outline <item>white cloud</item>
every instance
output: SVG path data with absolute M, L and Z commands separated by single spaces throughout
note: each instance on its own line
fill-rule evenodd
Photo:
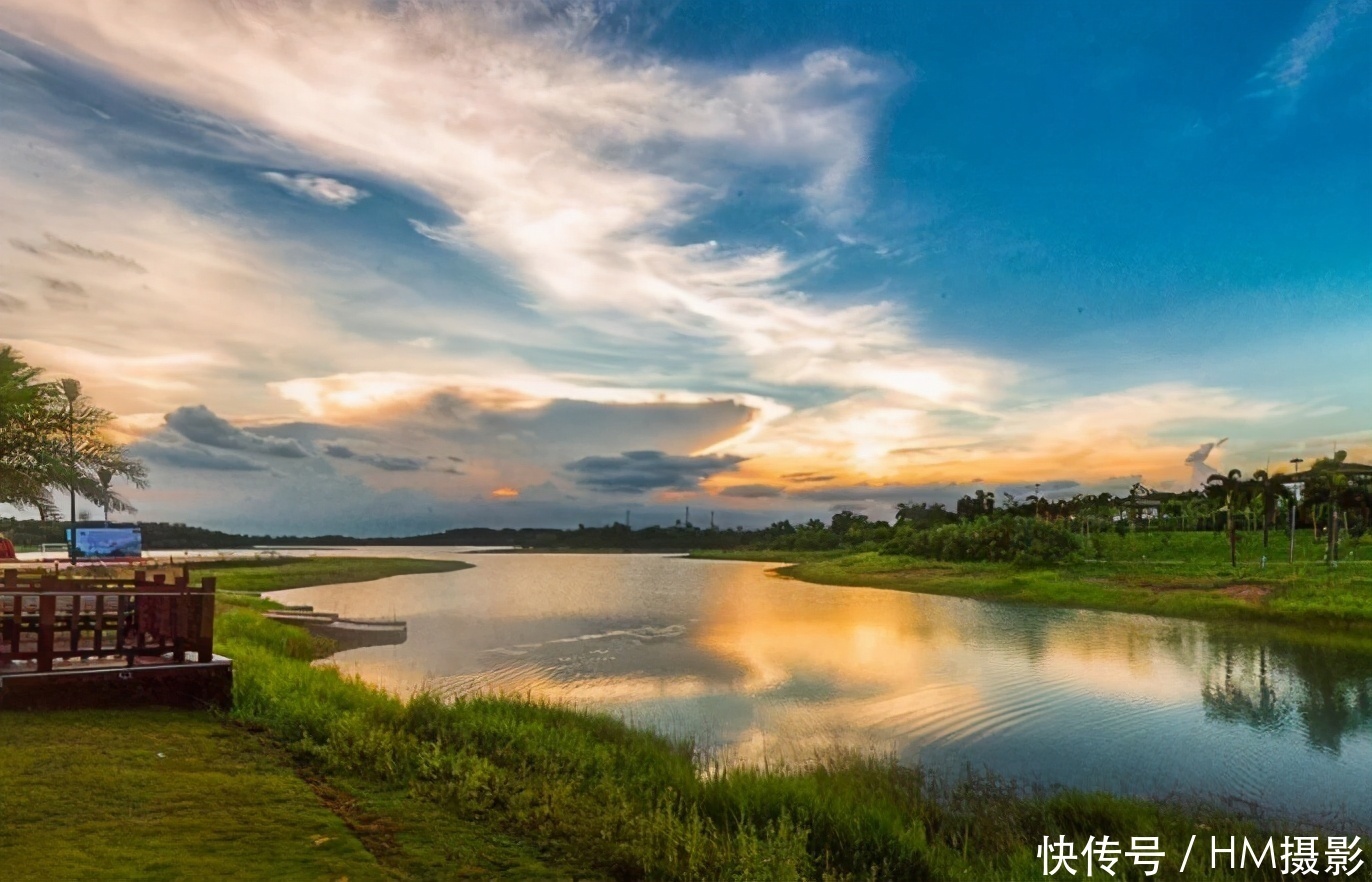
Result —
M 232 8 L 192 2 L 162 9 L 120 0 L 54 5 L 28 0 L 5 0 L 12 26 L 74 48 L 162 91 L 266 129 L 339 164 L 382 171 L 426 188 L 461 218 L 460 238 L 503 260 L 548 313 L 594 325 L 600 312 L 617 315 L 623 333 L 643 340 L 688 335 L 743 363 L 764 382 L 809 385 L 954 387 L 937 353 L 925 358 L 891 305 L 832 309 L 791 292 L 785 277 L 800 264 L 777 250 L 739 251 L 708 243 L 681 245 L 670 240 L 676 224 L 709 208 L 737 175 L 756 168 L 791 174 L 796 192 L 816 213 L 840 225 L 861 209 L 861 176 L 878 105 L 898 77 L 881 62 L 847 50 L 818 50 L 794 63 L 731 72 L 671 65 L 649 58 L 604 59 L 575 44 L 581 22 L 521 30 L 528 13 L 490 5 L 411 4 L 388 16 L 363 3 L 313 4 L 279 3 Z M 449 243 L 458 239 L 452 231 L 416 226 L 421 233 Z
M 278 172 L 265 172 L 260 176 L 265 180 L 280 187 L 293 195 L 334 207 L 343 208 L 349 207 L 369 195 L 366 191 L 333 178 L 303 173 L 291 176 Z
M 1372 10 L 1372 0 L 1326 0 L 1303 30 L 1280 48 L 1264 68 L 1259 77 L 1272 80 L 1284 90 L 1297 90 L 1308 77 L 1312 64 L 1333 46 L 1340 32 L 1351 20 Z M 1262 95 L 1273 94 L 1271 89 L 1256 94 Z

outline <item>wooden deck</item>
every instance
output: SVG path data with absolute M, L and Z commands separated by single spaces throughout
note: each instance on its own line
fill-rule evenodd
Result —
M 199 587 L 190 586 L 188 570 L 173 581 L 139 572 L 132 579 L 60 578 L 54 574 L 24 578 L 16 570 L 6 570 L 0 588 L 0 710 L 20 709 L 156 705 L 226 707 L 231 703 L 232 661 L 213 654 L 215 580 L 207 577 Z

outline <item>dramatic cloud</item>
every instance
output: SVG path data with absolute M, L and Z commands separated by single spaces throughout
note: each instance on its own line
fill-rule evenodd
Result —
M 425 465 L 425 460 L 410 457 L 381 455 L 377 454 L 360 454 L 356 456 L 356 461 L 364 463 L 386 471 L 417 471 L 423 469 Z
M 675 242 L 675 227 L 711 210 L 737 179 L 760 171 L 783 176 L 825 222 L 842 225 L 860 209 L 867 140 L 883 99 L 902 78 L 889 64 L 847 49 L 817 50 L 794 64 L 724 72 L 623 58 L 610 62 L 589 52 L 574 17 L 538 19 L 490 5 L 408 4 L 388 16 L 363 3 L 342 3 L 348 14 L 328 15 L 287 4 L 223 7 L 190 4 L 160 11 L 118 0 L 61 7 L 9 0 L 29 14 L 19 20 L 158 89 L 255 124 L 343 164 L 385 170 L 429 191 L 461 218 L 461 239 L 504 262 L 547 313 L 606 332 L 605 312 L 617 313 L 618 335 L 646 344 L 696 336 L 727 365 L 766 383 L 850 390 L 876 386 L 918 400 L 949 402 L 977 396 L 998 372 L 995 360 L 916 342 L 891 303 L 828 306 L 794 291 L 790 277 L 809 262 L 777 250 Z
M 332 178 L 308 174 L 298 174 L 290 176 L 277 172 L 267 172 L 262 174 L 263 179 L 280 187 L 293 195 L 310 199 L 317 202 L 334 207 L 343 208 L 349 207 L 369 195 L 366 191 Z
M 155 464 L 164 464 L 180 468 L 216 471 L 266 471 L 267 466 L 238 454 L 221 452 L 200 445 L 167 443 L 159 440 L 145 440 L 129 446 L 134 456 L 148 460 Z
M 686 491 L 698 489 L 702 481 L 717 474 L 734 470 L 743 461 L 741 457 L 724 455 L 690 456 L 672 456 L 659 451 L 633 451 L 614 456 L 594 456 L 581 459 L 564 466 L 579 485 L 591 489 L 614 493 L 642 493 L 654 490 L 677 490 Z
M 763 484 L 739 484 L 726 487 L 717 494 L 723 497 L 749 499 L 757 499 L 776 498 L 784 495 L 784 488 Z
M 358 453 L 346 445 L 334 443 L 324 446 L 325 455 L 335 458 L 350 460 L 373 466 L 384 471 L 404 472 L 422 470 L 425 466 L 427 461 L 414 457 L 392 456 L 370 453 Z
M 782 479 L 795 483 L 820 483 L 833 481 L 836 476 L 829 474 L 823 474 L 812 472 L 797 472 L 781 475 Z
M 191 441 L 211 447 L 238 450 L 285 458 L 303 458 L 310 455 L 297 440 L 250 433 L 231 424 L 202 405 L 182 407 L 166 415 L 166 426 Z

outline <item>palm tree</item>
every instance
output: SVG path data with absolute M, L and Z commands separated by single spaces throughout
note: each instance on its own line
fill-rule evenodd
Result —
M 48 443 L 57 429 L 51 409 L 45 406 L 44 384 L 38 381 L 42 371 L 25 363 L 11 347 L 3 345 L 0 349 L 0 502 L 23 508 L 36 508 L 43 519 L 58 516 L 42 476 L 51 464 L 52 449 Z
M 1237 506 L 1241 505 L 1247 489 L 1240 470 L 1234 469 L 1225 474 L 1213 474 L 1206 481 L 1206 491 L 1212 498 L 1223 499 L 1226 515 L 1227 532 L 1231 556 L 1231 566 L 1236 566 L 1236 541 L 1234 511 Z
M 1269 532 L 1276 515 L 1278 499 L 1290 499 L 1291 492 L 1279 475 L 1271 475 L 1267 470 L 1257 470 L 1253 474 L 1251 483 L 1256 497 L 1261 503 L 1264 550 L 1268 547 Z
M 75 500 L 78 496 L 117 511 L 133 511 L 131 504 L 109 488 L 115 478 L 123 478 L 138 487 L 146 486 L 146 469 L 121 446 L 109 440 L 104 432 L 114 415 L 93 405 L 82 393 L 78 381 L 67 379 L 54 383 L 41 381 L 41 371 L 25 363 L 10 346 L 0 347 L 0 502 L 36 509 L 43 520 L 60 517 L 50 490 L 64 488 L 71 496 L 71 515 L 75 521 Z

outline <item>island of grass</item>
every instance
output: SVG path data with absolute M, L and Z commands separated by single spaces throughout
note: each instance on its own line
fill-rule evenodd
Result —
M 838 754 L 804 768 L 702 775 L 692 745 L 628 727 L 612 717 L 515 699 L 484 697 L 445 703 L 424 695 L 405 701 L 312 662 L 321 646 L 300 629 L 263 618 L 257 592 L 455 567 L 431 562 L 317 558 L 299 561 L 238 563 L 213 569 L 223 591 L 217 618 L 218 650 L 236 659 L 235 708 L 230 715 L 173 711 L 8 714 L 0 719 L 0 814 L 8 825 L 0 849 L 8 880 L 94 875 L 104 878 L 439 879 L 466 878 L 699 879 L 1023 879 L 1042 875 L 1035 847 L 1044 837 L 1159 835 L 1169 854 L 1180 854 L 1191 834 L 1267 836 L 1260 823 L 1206 807 L 1069 791 L 1030 791 L 985 775 L 944 782 L 883 757 Z M 1188 868 L 1187 879 L 1240 878 L 1202 865 Z M 1173 865 L 1156 878 L 1178 878 Z

